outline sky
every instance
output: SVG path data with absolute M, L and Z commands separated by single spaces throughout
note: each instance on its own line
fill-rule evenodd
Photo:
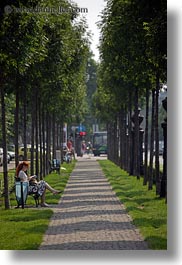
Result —
M 106 4 L 105 0 L 73 0 L 72 2 L 78 3 L 77 4 L 79 8 L 86 8 L 88 9 L 88 13 L 84 15 L 87 20 L 88 26 L 89 26 L 89 30 L 92 32 L 93 36 L 92 38 L 91 49 L 95 55 L 94 58 L 97 62 L 99 59 L 99 52 L 97 47 L 99 43 L 99 36 L 100 32 L 96 24 L 96 22 L 100 21 L 99 15 L 104 8 Z

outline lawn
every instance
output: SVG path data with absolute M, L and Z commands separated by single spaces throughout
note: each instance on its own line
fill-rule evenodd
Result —
M 143 179 L 137 180 L 137 178 L 133 176 L 129 176 L 128 173 L 121 169 L 109 160 L 101 160 L 99 162 L 106 176 L 111 184 L 113 189 L 120 200 L 125 205 L 126 209 L 132 218 L 134 223 L 139 229 L 144 238 L 148 242 L 150 249 L 163 250 L 167 249 L 167 204 L 165 203 L 165 199 L 162 199 L 156 196 L 155 189 L 148 191 L 147 186 L 143 186 Z
M 34 199 L 30 196 L 28 197 L 27 204 L 28 208 L 22 209 L 15 209 L 16 204 L 17 205 L 14 192 L 10 195 L 11 210 L 4 210 L 4 205 L 1 197 L 0 204 L 0 250 L 37 250 L 42 241 L 43 236 L 48 226 L 50 218 L 54 212 L 50 209 L 46 208 L 35 208 Z M 52 173 L 44 178 L 48 183 L 56 189 L 63 191 L 69 178 L 70 174 L 75 166 L 75 161 L 70 164 L 63 164 L 63 167 L 67 170 L 62 170 L 60 175 L 56 173 Z M 49 204 L 57 204 L 62 194 L 54 195 L 48 191 L 46 193 L 46 202 Z

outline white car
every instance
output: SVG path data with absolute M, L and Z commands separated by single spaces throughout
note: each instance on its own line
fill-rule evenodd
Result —
M 0 166 L 4 165 L 3 164 L 3 148 L 0 148 Z M 7 154 L 7 163 L 10 163 L 11 158 L 10 160 L 10 156 L 11 155 Z
M 15 157 L 15 153 L 12 151 L 7 151 L 8 156 L 9 154 L 10 160 L 13 160 Z
M 10 144 L 8 145 L 7 146 L 7 152 L 10 157 L 10 161 L 11 160 L 15 159 L 15 148 L 14 144 Z

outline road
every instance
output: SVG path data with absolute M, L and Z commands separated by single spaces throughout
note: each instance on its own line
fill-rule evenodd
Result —
M 16 168 L 15 167 L 15 161 L 10 161 L 10 163 L 8 165 L 8 170 Z M 4 172 L 3 171 L 3 166 L 0 166 L 0 173 Z
M 14 161 L 10 161 L 10 163 L 8 165 L 8 170 L 16 168 L 15 167 L 15 161 L 13 160 Z M 93 156 L 92 154 L 92 160 L 94 158 L 98 160 L 101 159 L 107 159 L 107 156 L 106 155 L 102 155 L 99 157 L 93 157 Z M 86 155 L 85 153 L 84 157 L 90 159 L 91 157 L 90 155 Z M 3 171 L 3 166 L 0 166 L 0 173 L 4 172 Z
M 15 167 L 15 161 L 11 161 L 8 165 L 8 170 L 10 169 L 14 169 Z M 98 156 L 96 157 L 94 158 L 98 160 L 102 159 L 100 160 L 105 159 L 107 159 L 107 155 L 101 155 L 99 158 Z M 161 156 L 159 156 L 159 161 L 160 165 L 163 165 L 163 157 Z M 86 155 L 85 153 L 84 157 L 90 159 L 91 156 L 93 160 L 93 157 L 94 159 L 93 155 L 89 156 L 91 155 Z M 1 165 L 0 169 L 0 173 L 4 172 L 3 171 L 3 167 Z M 149 155 L 148 158 L 149 160 Z

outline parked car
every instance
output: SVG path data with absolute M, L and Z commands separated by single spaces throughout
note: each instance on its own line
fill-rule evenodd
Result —
M 9 154 L 7 152 L 7 159 L 8 165 L 10 163 L 11 159 Z
M 19 160 L 22 161 L 24 160 L 24 146 L 21 146 L 19 149 Z M 27 159 L 30 160 L 31 158 L 31 152 L 32 148 L 30 144 L 28 144 L 27 147 Z M 36 149 L 34 146 L 34 157 L 36 154 Z
M 11 151 L 8 150 L 7 152 L 10 157 L 10 161 L 11 160 L 15 159 L 15 152 Z
M 0 166 L 4 165 L 3 164 L 3 148 L 0 148 Z M 10 156 L 11 155 L 7 154 L 7 163 L 10 163 Z
M 7 147 L 8 151 L 7 152 L 10 157 L 10 161 L 11 160 L 15 159 L 15 146 L 13 145 L 8 145 Z

